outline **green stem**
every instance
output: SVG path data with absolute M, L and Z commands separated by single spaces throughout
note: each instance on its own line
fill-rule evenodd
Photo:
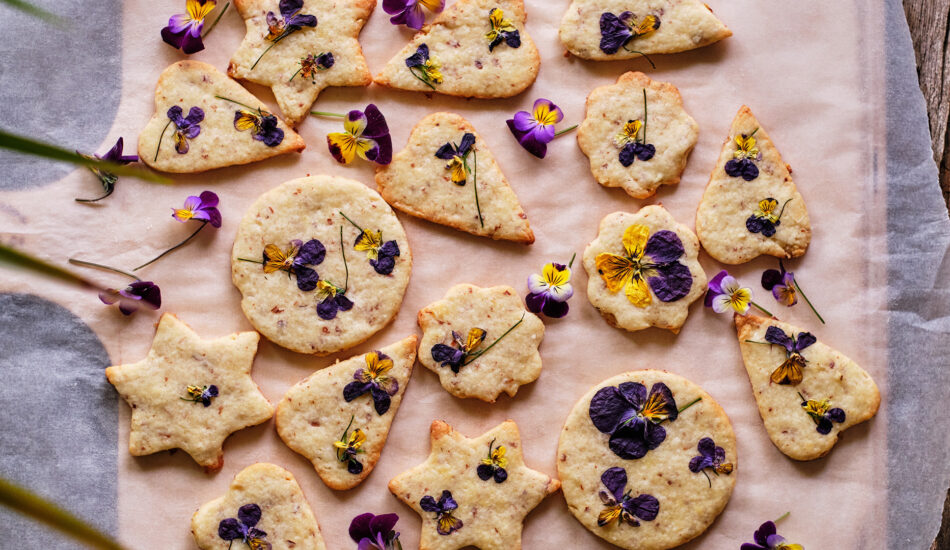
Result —
M 345 118 L 347 116 L 344 114 L 332 113 L 328 112 L 316 111 L 310 111 L 311 116 L 312 115 L 319 116 L 324 116 L 341 118 Z
M 641 56 L 647 60 L 653 69 L 656 69 L 656 66 L 650 57 L 644 53 L 636 50 L 629 49 L 624 44 L 623 49 L 628 52 L 637 54 Z
M 790 515 L 790 511 L 785 513 L 774 521 L 774 523 L 777 523 L 788 517 Z
M 774 315 L 764 308 L 753 301 L 750 301 L 750 304 L 754 307 L 758 309 L 765 314 L 771 318 L 775 318 Z
M 203 34 L 202 39 L 208 36 L 216 26 L 230 6 L 230 2 L 227 2 L 219 13 L 217 17 L 209 28 Z
M 743 342 L 750 343 L 766 345 L 773 345 L 773 344 L 769 342 L 765 342 L 752 340 L 747 339 Z
M 343 243 L 343 227 L 341 224 L 340 229 L 340 239 L 341 253 L 345 268 L 346 272 L 345 283 L 343 292 L 344 296 L 348 288 L 348 266 L 347 261 L 345 255 L 345 247 Z
M 263 265 L 263 261 L 245 258 L 239 257 L 238 260 L 241 261 L 258 264 L 259 265 Z
M 73 199 L 77 202 L 84 203 L 91 203 L 99 201 L 108 197 L 114 192 L 114 186 L 113 189 L 108 191 L 103 195 L 99 197 L 91 199 L 85 199 L 79 198 Z
M 173 120 L 169 120 L 164 127 L 157 144 L 156 151 L 153 162 L 157 161 L 158 156 L 162 142 L 164 136 L 168 128 L 171 124 Z
M 709 486 L 710 489 L 711 487 L 711 479 L 706 472 L 704 468 L 702 471 L 702 473 L 706 476 Z
M 302 71 L 302 67 L 296 71 L 288 81 L 288 82 L 292 82 L 297 75 Z
M 702 400 L 702 397 L 698 397 L 686 405 L 678 409 L 678 412 L 681 413 Z
M 483 354 L 487 352 L 499 342 L 519 325 L 523 322 L 525 314 L 523 314 L 521 319 L 515 323 L 498 338 L 488 346 L 482 350 L 476 353 L 470 355 L 468 359 L 461 366 L 466 366 L 474 361 Z
M 564 134 L 572 131 L 578 127 L 578 125 L 576 124 L 568 128 L 555 133 L 554 138 L 558 137 Z
M 361 233 L 365 233 L 365 231 L 357 224 L 353 221 L 341 211 L 338 211 L 344 218 L 361 232 Z M 341 230 L 342 232 L 342 228 L 341 226 Z
M 185 245 L 191 240 L 209 223 L 205 220 L 190 236 L 178 244 L 170 248 L 151 260 L 135 268 L 133 271 L 137 271 L 149 265 Z
M 215 95 L 214 97 L 228 102 L 233 103 L 254 111 L 260 111 L 260 108 L 252 107 L 240 102 L 221 96 Z
M 647 143 L 647 134 L 646 132 L 647 128 L 648 116 L 647 105 L 646 90 L 644 87 L 643 92 L 644 113 L 643 134 L 643 143 Z
M 796 289 L 802 296 L 813 312 L 818 318 L 822 324 L 826 324 L 824 319 L 822 317 L 817 311 L 807 296 L 802 290 L 795 280 L 793 283 Z
M 478 197 L 477 180 L 477 152 L 474 147 L 472 148 L 474 168 L 473 177 L 473 184 L 475 197 L 475 201 L 478 215 L 481 227 L 484 228 L 484 222 L 482 214 L 480 209 L 480 205 Z
M 782 208 L 780 211 L 778 218 L 780 220 L 784 212 L 784 210 L 788 203 L 789 202 L 793 199 L 792 198 L 788 198 L 783 204 Z
M 432 90 L 436 90 L 435 86 L 431 83 L 430 83 L 428 79 L 421 77 L 416 73 L 415 67 L 410 67 L 409 69 L 412 75 L 417 79 L 422 82 Z
M 274 39 L 272 43 L 264 50 L 251 67 L 250 70 L 254 69 L 266 53 L 284 38 L 292 34 L 293 30 L 288 30 L 290 31 L 286 31 Z
M 68 263 L 75 265 L 100 269 L 124 275 L 137 281 L 141 281 L 141 279 L 135 275 L 126 271 L 100 264 L 92 262 L 70 258 Z
M 757 132 L 759 128 L 757 127 L 752 133 L 747 136 L 749 138 L 753 137 Z M 785 515 L 787 516 L 790 512 L 787 512 Z
M 572 257 L 568 265 L 568 269 L 571 269 L 573 263 L 576 257 L 576 251 L 572 256 Z

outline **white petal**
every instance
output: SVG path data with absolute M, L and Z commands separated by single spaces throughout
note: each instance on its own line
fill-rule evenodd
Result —
M 724 313 L 732 309 L 730 297 L 726 294 L 721 294 L 714 297 L 712 303 L 712 309 L 717 313 Z

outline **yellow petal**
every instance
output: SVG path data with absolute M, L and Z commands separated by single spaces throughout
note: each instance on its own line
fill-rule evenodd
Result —
M 202 5 L 198 0 L 188 0 L 186 6 L 186 10 L 190 18 L 195 21 L 201 21 L 215 8 L 216 2 L 215 0 L 209 0 Z
M 327 136 L 331 149 L 336 149 L 340 152 L 334 155 L 337 160 L 347 164 L 351 163 L 354 159 L 356 155 L 357 140 L 352 134 L 341 132 L 336 133 L 331 133 Z
M 786 384 L 797 385 L 803 380 L 803 374 L 801 366 L 796 362 L 792 356 L 784 361 L 783 364 L 773 371 L 770 377 L 771 381 L 776 384 Z
M 251 112 L 243 110 L 239 110 L 240 116 L 234 121 L 235 128 L 240 131 L 245 131 L 255 129 L 258 125 L 258 116 Z
M 456 184 L 464 184 L 467 179 L 467 171 L 463 161 L 458 156 L 454 156 L 445 167 L 451 171 L 451 181 Z
M 355 141 L 356 152 L 362 159 L 367 160 L 366 153 L 370 150 L 377 146 L 376 142 L 374 140 L 365 138 L 357 138 Z
M 629 301 L 638 307 L 645 308 L 651 304 L 652 298 L 649 288 L 645 280 L 637 277 L 630 280 L 626 287 L 626 291 L 625 293 Z
M 551 287 L 556 287 L 564 285 L 570 281 L 571 273 L 570 269 L 565 267 L 563 270 L 558 271 L 552 263 L 547 263 L 542 270 L 542 276 L 545 282 Z
M 471 351 L 478 347 L 484 340 L 486 336 L 486 330 L 477 327 L 470 329 L 466 340 L 465 351 Z
M 640 224 L 633 224 L 626 229 L 623 235 L 623 244 L 628 256 L 634 259 L 638 260 L 642 258 L 650 234 L 650 230 L 647 226 Z
M 280 269 L 283 265 L 287 258 L 281 249 L 277 246 L 273 244 L 267 244 L 264 249 L 264 254 L 267 258 L 264 264 L 264 273 L 271 273 Z
M 350 436 L 350 447 L 354 449 L 358 449 L 362 447 L 366 440 L 366 436 L 362 429 L 357 428 Z
M 617 292 L 622 289 L 635 271 L 635 267 L 632 261 L 622 256 L 606 253 L 601 253 L 595 259 L 595 264 L 607 288 L 611 292 Z
M 604 526 L 616 520 L 620 515 L 622 509 L 620 505 L 606 508 L 599 513 L 598 518 L 598 525 Z
M 355 243 L 354 248 L 358 251 L 371 251 L 375 252 L 382 244 L 382 238 L 381 231 L 374 232 L 364 230 Z M 377 255 L 373 254 L 374 258 Z

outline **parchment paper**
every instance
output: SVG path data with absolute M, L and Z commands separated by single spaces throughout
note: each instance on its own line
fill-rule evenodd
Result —
M 527 465 L 555 476 L 555 451 L 562 422 L 578 398 L 591 386 L 616 373 L 639 368 L 663 368 L 697 381 L 726 408 L 738 436 L 738 484 L 727 509 L 705 535 L 682 548 L 737 548 L 762 522 L 792 511 L 779 530 L 807 548 L 924 548 L 933 537 L 948 473 L 947 371 L 938 369 L 949 345 L 937 343 L 947 331 L 947 221 L 941 205 L 906 29 L 897 0 L 881 6 L 860 2 L 710 2 L 736 35 L 702 50 L 655 58 L 656 71 L 644 61 L 596 63 L 565 57 L 556 32 L 567 1 L 528 0 L 528 30 L 543 55 L 539 79 L 524 95 L 506 100 L 466 100 L 371 88 L 327 89 L 314 108 L 341 113 L 374 101 L 388 118 L 397 151 L 404 146 L 411 127 L 426 114 L 446 109 L 466 116 L 484 137 L 522 202 L 538 240 L 530 247 L 488 241 L 400 214 L 416 260 L 408 292 L 397 319 L 365 344 L 328 358 L 308 358 L 263 341 L 252 374 L 274 404 L 292 384 L 336 360 L 377 348 L 417 331 L 415 313 L 460 281 L 486 286 L 508 284 L 524 292 L 526 277 L 548 261 L 567 261 L 593 238 L 603 215 L 659 202 L 689 226 L 734 113 L 748 103 L 781 151 L 810 210 L 814 238 L 805 258 L 788 264 L 829 323 L 822 327 L 804 304 L 785 310 L 757 285 L 762 270 L 778 266 L 770 257 L 729 269 L 781 318 L 808 328 L 871 372 L 885 397 L 877 418 L 847 431 L 828 458 L 808 463 L 791 462 L 772 445 L 757 414 L 730 320 L 696 304 L 679 336 L 655 329 L 632 334 L 609 327 L 586 300 L 587 276 L 577 263 L 569 317 L 546 323 L 541 379 L 492 405 L 450 397 L 430 372 L 418 365 L 376 470 L 358 489 L 335 493 L 324 486 L 307 461 L 282 445 L 271 422 L 236 433 L 226 442 L 224 470 L 209 477 L 183 451 L 133 458 L 127 451 L 129 409 L 120 402 L 118 418 L 118 536 L 132 548 L 194 548 L 188 523 L 195 508 L 225 491 L 234 474 L 255 461 L 271 461 L 292 471 L 308 496 L 330 549 L 353 548 L 345 532 L 352 517 L 363 512 L 398 512 L 404 548 L 417 548 L 420 519 L 386 490 L 388 479 L 426 459 L 430 421 L 441 418 L 472 437 L 511 417 L 521 426 Z M 340 130 L 338 120 L 311 118 L 299 128 L 309 147 L 302 154 L 180 178 L 168 188 L 123 177 L 114 196 L 95 207 L 75 204 L 73 198 L 99 192 L 98 182 L 83 169 L 43 188 L 0 193 L 0 231 L 6 240 L 62 264 L 70 256 L 132 268 L 185 237 L 194 227 L 177 224 L 169 215 L 187 195 L 210 189 L 221 195 L 222 229 L 205 231 L 192 243 L 142 272 L 162 286 L 164 306 L 208 339 L 251 327 L 240 311 L 239 294 L 230 283 L 229 252 L 240 216 L 259 194 L 293 177 L 324 173 L 346 176 L 374 187 L 372 166 L 337 166 L 326 150 L 325 133 Z M 572 135 L 557 139 L 542 162 L 518 148 L 503 120 L 544 96 L 564 109 L 563 128 L 583 120 L 585 95 L 596 86 L 612 83 L 625 70 L 639 70 L 678 86 L 701 133 L 681 182 L 642 202 L 596 184 Z M 183 57 L 160 41 L 158 31 L 183 2 L 132 0 L 122 3 L 122 85 L 117 115 L 106 140 L 85 145 L 102 153 L 121 135 L 130 145 L 153 112 L 153 86 L 164 67 Z M 3 273 L 0 290 L 35 293 L 67 307 L 95 330 L 115 364 L 139 360 L 149 348 L 158 314 L 145 311 L 126 319 L 94 298 L 18 272 Z M 557 493 L 526 518 L 524 548 L 544 548 L 570 540 L 576 548 L 609 548 L 575 521 Z M 392 26 L 379 6 L 362 33 L 362 45 L 374 74 L 411 37 L 411 32 Z M 245 29 L 234 11 L 227 14 L 196 58 L 224 70 Z M 97 95 L 50 85 L 43 95 L 73 94 L 74 109 L 96 109 Z M 65 433 L 60 444 L 82 457 L 83 443 Z M 274 107 L 270 90 L 249 84 L 249 89 Z M 713 259 L 700 257 L 709 276 L 722 269 Z M 23 429 L 6 410 L 2 430 Z M 124 286 L 124 279 L 102 274 L 101 280 Z M 35 373 L 38 384 L 49 379 L 40 365 Z M 17 108 L 41 109 L 35 101 Z

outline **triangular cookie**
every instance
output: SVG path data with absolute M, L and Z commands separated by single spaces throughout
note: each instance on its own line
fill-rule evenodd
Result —
M 500 98 L 515 96 L 532 84 L 538 75 L 540 64 L 539 52 L 525 29 L 526 11 L 522 0 L 459 0 L 450 6 L 414 36 L 408 45 L 390 60 L 375 80 L 377 84 L 405 90 L 440 93 L 453 96 L 487 98 Z
M 282 121 L 270 112 L 264 104 L 236 82 L 211 65 L 196 61 L 180 61 L 163 70 L 156 87 L 155 98 L 156 112 L 139 136 L 138 154 L 144 163 L 157 170 L 176 173 L 193 173 L 227 166 L 251 163 L 285 153 L 302 151 L 305 147 L 304 140 Z
M 363 481 L 375 467 L 387 438 L 389 430 L 406 388 L 415 362 L 417 337 L 413 335 L 394 344 L 364 355 L 356 356 L 316 372 L 290 389 L 279 403 L 275 417 L 278 434 L 290 448 L 308 458 L 323 481 L 331 488 L 337 490 L 351 489 Z M 357 431 L 366 437 L 364 441 L 353 448 L 356 454 L 347 454 L 345 447 L 334 446 L 336 442 L 360 441 Z
M 880 393 L 870 375 L 851 360 L 832 348 L 817 341 L 810 333 L 790 324 L 751 315 L 736 315 L 735 319 L 742 356 L 759 410 L 769 436 L 781 452 L 796 460 L 812 460 L 826 455 L 836 443 L 840 432 L 876 415 L 880 401 Z
M 572 54 L 585 59 L 600 60 L 629 59 L 644 54 L 676 53 L 709 45 L 733 34 L 713 13 L 710 7 L 698 0 L 573 0 L 562 19 L 558 35 L 564 45 Z
M 469 122 L 457 114 L 440 112 L 425 117 L 412 130 L 406 148 L 395 155 L 391 164 L 377 167 L 376 181 L 380 194 L 392 206 L 412 215 L 477 235 L 529 244 L 534 242 L 534 235 L 518 199 L 487 146 Z M 465 138 L 466 134 L 471 134 L 475 139 Z
M 376 0 L 350 0 L 343 2 L 332 0 L 306 0 L 294 2 L 271 0 L 235 0 L 235 5 L 247 28 L 246 37 L 229 62 L 228 73 L 232 77 L 257 83 L 271 88 L 282 113 L 289 123 L 296 125 L 307 116 L 312 105 L 324 88 L 331 86 L 367 86 L 373 81 L 358 39 L 361 30 L 375 7 Z M 304 26 L 276 42 L 280 35 L 272 35 L 268 20 L 268 12 L 274 14 L 275 30 L 279 30 L 283 17 L 281 4 L 288 10 L 302 4 L 295 17 L 313 15 L 317 22 L 315 26 Z M 320 55 L 332 54 L 332 62 L 326 62 Z
M 747 106 L 742 106 L 732 123 L 731 129 L 697 210 L 697 234 L 704 249 L 716 260 L 729 264 L 745 263 L 762 254 L 785 258 L 799 257 L 805 253 L 811 238 L 811 230 L 808 213 L 803 199 L 792 180 L 790 170 L 766 132 Z

